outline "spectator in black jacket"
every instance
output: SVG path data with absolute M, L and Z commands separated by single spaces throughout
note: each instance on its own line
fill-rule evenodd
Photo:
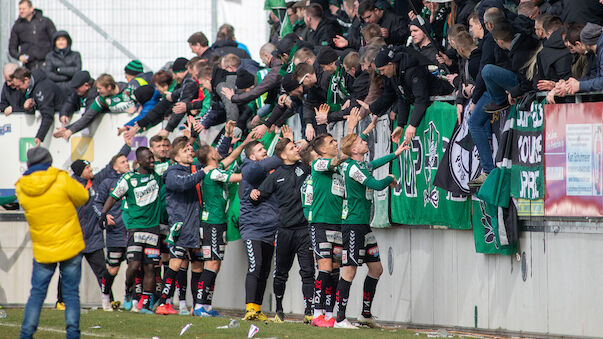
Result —
M 13 82 L 18 89 L 25 92 L 26 100 L 23 107 L 28 111 L 33 109 L 37 109 L 41 113 L 42 121 L 34 140 L 37 146 L 44 140 L 48 131 L 53 123 L 54 113 L 60 109 L 64 101 L 64 97 L 62 92 L 57 85 L 48 79 L 42 70 L 35 70 L 31 72 L 22 67 L 16 70 L 13 74 Z
M 34 9 L 31 0 L 19 0 L 19 16 L 12 28 L 9 43 L 9 52 L 12 57 L 19 60 L 23 66 L 31 70 L 42 67 L 46 56 L 52 49 L 52 37 L 56 31 L 54 24 L 49 18 L 43 16 L 42 10 Z
M 83 107 L 85 111 L 99 94 L 96 88 L 94 79 L 90 75 L 88 71 L 82 71 L 80 70 L 74 74 L 70 82 L 70 86 L 73 90 L 67 97 L 59 113 L 61 123 L 64 125 L 68 124 L 74 112 L 78 111 Z
M 238 47 L 238 43 L 234 39 L 234 33 L 231 31 L 226 30 L 226 31 L 223 30 L 218 32 L 216 40 L 212 46 L 213 53 L 219 56 L 223 56 L 229 54 L 234 54 L 242 59 L 251 59 L 249 53 L 242 49 Z
M 457 110 L 457 120 L 460 125 L 462 115 L 465 105 L 470 102 L 470 99 L 473 92 L 475 80 L 479 71 L 479 67 L 481 56 L 481 50 L 476 46 L 474 41 L 470 34 L 465 31 L 457 34 L 454 38 L 454 45 L 457 52 L 461 57 L 462 59 L 459 66 L 459 72 L 458 77 L 455 78 L 454 83 L 457 90 L 456 100 Z
M 70 86 L 70 82 L 76 72 L 80 71 L 82 67 L 80 52 L 71 50 L 72 40 L 69 34 L 65 31 L 61 30 L 56 32 L 53 36 L 53 43 L 54 47 L 52 51 L 46 55 L 46 59 L 44 69 L 48 78 L 57 84 L 62 89 L 65 96 L 69 95 L 72 91 L 72 87 Z
M 511 67 L 505 68 L 491 64 L 485 66 L 481 73 L 492 100 L 492 102 L 484 106 L 484 111 L 489 112 L 494 112 L 508 108 L 510 104 L 514 103 L 514 99 L 535 88 L 532 82 L 535 77 L 537 53 L 541 50 L 542 44 L 533 37 L 522 32 L 515 31 L 513 27 L 505 22 L 501 24 L 496 25 L 492 31 L 492 35 L 498 46 L 505 50 L 508 50 L 511 61 Z
M 19 66 L 13 63 L 9 63 L 4 66 L 3 71 L 5 82 L 3 85 L 2 90 L 0 94 L 0 111 L 4 112 L 6 116 L 10 115 L 13 112 L 19 112 L 24 111 L 25 94 L 21 91 L 17 89 L 13 82 L 12 77 L 13 73 Z
M 321 6 L 317 4 L 312 4 L 305 9 L 304 21 L 309 30 L 308 37 L 308 41 L 314 45 L 315 53 L 317 53 L 322 46 L 328 46 L 335 47 L 334 39 L 336 35 L 341 35 L 342 31 L 341 26 L 339 26 L 336 20 L 332 16 L 328 18 L 325 16 Z
M 192 52 L 203 59 L 210 60 L 213 55 L 213 50 L 209 47 L 208 40 L 203 32 L 197 32 L 192 34 L 188 39 L 189 46 Z
M 345 0 L 343 3 L 345 11 L 344 13 L 350 26 L 347 32 L 347 38 L 342 37 L 341 35 L 337 35 L 334 39 L 335 46 L 339 48 L 350 48 L 355 50 L 359 50 L 365 43 L 362 38 L 361 31 L 361 27 L 362 23 L 360 18 L 358 14 L 358 10 L 359 4 L 358 0 Z
M 362 20 L 368 24 L 372 23 L 377 24 L 381 27 L 381 33 L 387 44 L 405 44 L 409 34 L 408 21 L 405 17 L 397 15 L 391 11 L 378 8 L 372 0 L 365 0 L 360 5 L 358 9 L 358 14 Z
M 397 48 L 384 48 L 377 54 L 374 64 L 382 75 L 387 78 L 385 82 L 383 94 L 376 101 L 370 105 L 370 111 L 379 116 L 383 115 L 392 104 L 397 104 L 397 117 L 398 127 L 392 132 L 392 140 L 399 144 L 405 127 L 404 141 L 409 142 L 415 135 L 416 129 L 419 125 L 430 103 L 430 96 L 450 94 L 454 88 L 445 80 L 437 78 L 428 71 L 426 63 L 421 54 L 411 48 L 399 47 Z
M 418 20 L 419 19 L 414 19 L 409 25 L 410 30 L 410 34 L 412 38 L 412 43 L 414 48 L 418 51 L 426 58 L 430 61 L 432 65 L 437 65 L 439 64 L 435 56 L 438 55 L 438 50 L 433 45 L 428 37 L 429 32 L 427 30 L 429 26 L 427 26 L 428 24 L 421 25 Z
M 566 46 L 562 38 L 563 24 L 560 18 L 556 17 L 552 17 L 543 23 L 543 27 L 547 38 L 543 43 L 543 47 L 538 56 L 538 68 L 540 80 L 546 80 L 551 81 L 549 90 L 555 85 L 551 82 L 556 82 L 562 79 L 567 80 L 571 75 L 572 56 L 570 51 Z M 541 82 L 539 82 L 539 89 L 541 89 Z
M 562 4 L 561 19 L 565 22 L 575 22 L 585 24 L 589 22 L 594 24 L 603 25 L 603 4 L 597 0 L 559 0 Z

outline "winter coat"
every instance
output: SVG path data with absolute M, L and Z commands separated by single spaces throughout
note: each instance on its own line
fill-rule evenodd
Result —
M 116 225 L 106 226 L 105 235 L 105 247 L 109 248 L 114 247 L 127 247 L 127 231 L 122 216 L 121 203 L 115 203 L 107 214 L 112 216 Z M 108 198 L 111 191 L 116 187 L 117 183 L 122 176 L 118 173 L 113 171 L 102 181 L 98 187 L 94 201 L 93 207 L 98 216 L 101 214 L 105 203 Z
M 84 240 L 75 208 L 82 205 L 88 200 L 88 192 L 76 181 L 69 177 L 67 172 L 52 167 L 48 168 L 31 173 L 31 169 L 25 173 L 16 183 L 16 195 L 25 212 L 25 216 L 28 223 L 33 246 L 33 252 L 35 260 L 40 263 L 55 263 L 67 260 L 79 254 L 84 248 Z
M 39 9 L 35 9 L 31 22 L 19 17 L 15 22 L 12 28 L 9 43 L 9 52 L 12 57 L 17 59 L 22 55 L 28 55 L 29 59 L 26 66 L 31 69 L 41 67 L 47 54 L 53 49 L 52 38 L 56 31 L 54 24 L 49 18 L 43 16 L 43 12 Z
M 85 109 L 89 107 L 94 101 L 98 94 L 97 88 L 93 85 L 87 92 L 84 97 L 80 97 L 76 92 L 77 91 L 72 91 L 66 98 L 62 106 L 59 114 L 61 117 L 64 116 L 71 117 L 75 112 L 79 111 L 82 107 Z
M 409 35 L 408 21 L 405 16 L 401 16 L 397 15 L 392 11 L 388 10 L 384 10 L 383 15 L 378 24 L 382 28 L 386 28 L 388 31 L 388 38 L 384 39 L 387 44 L 401 45 L 406 43 Z
M 211 47 L 213 51 L 213 55 L 223 56 L 227 54 L 233 54 L 237 55 L 240 59 L 251 59 L 250 55 L 244 50 L 237 47 L 238 46 L 237 42 L 229 40 L 217 40 Z
M 8 106 L 12 107 L 13 112 L 23 112 L 24 110 L 25 95 L 21 90 L 15 89 L 11 87 L 5 82 L 0 93 L 0 112 L 3 112 Z
M 562 4 L 561 18 L 564 23 L 573 22 L 584 24 L 588 22 L 594 23 L 599 25 L 603 25 L 603 5 L 597 0 L 561 0 Z
M 553 32 L 550 37 L 543 42 L 543 47 L 538 56 L 538 62 L 539 78 L 557 82 L 561 79 L 567 80 L 571 75 L 571 69 L 573 57 L 571 53 L 564 43 L 561 37 L 561 33 L 562 29 L 561 28 Z
M 594 58 L 593 66 L 596 66 L 590 74 L 589 78 L 585 80 L 580 80 L 580 85 L 579 91 L 583 92 L 592 91 L 598 91 L 603 90 L 603 33 L 599 39 L 597 43 L 596 52 L 596 58 Z
M 331 16 L 332 17 L 323 17 L 319 23 L 315 30 L 309 30 L 308 35 L 308 41 L 314 45 L 314 51 L 317 56 L 321 46 L 329 46 L 336 49 L 333 39 L 336 35 L 342 35 L 342 30 L 335 18 Z
M 42 121 L 35 137 L 42 141 L 46 138 L 45 137 L 54 121 L 54 113 L 60 110 L 64 100 L 64 96 L 62 91 L 55 83 L 48 79 L 44 71 L 37 69 L 32 71 L 28 90 L 26 92 L 26 98 L 33 98 L 34 102 L 34 108 L 41 113 Z
M 101 107 L 100 111 L 91 108 L 94 101 L 98 96 L 97 90 L 95 88 L 91 88 L 88 92 L 86 96 L 86 102 L 85 111 L 79 119 L 65 127 L 74 133 L 77 133 L 91 124 L 95 117 L 104 112 L 108 112 L 109 110 Z M 121 92 L 126 88 L 126 84 L 122 82 L 118 82 L 117 85 L 119 89 L 119 92 Z M 79 96 L 73 97 L 73 93 L 70 97 L 74 101 L 78 100 Z M 89 101 L 87 100 L 93 96 L 95 96 Z
M 273 243 L 275 234 L 279 224 L 279 213 L 278 204 L 276 197 L 272 197 L 266 201 L 256 205 L 252 203 L 249 196 L 252 190 L 258 188 L 266 177 L 269 171 L 274 169 L 281 165 L 282 161 L 276 157 L 270 157 L 257 162 L 244 158 L 241 168 L 242 180 L 240 188 L 240 209 L 239 228 L 241 235 L 244 240 L 256 240 L 269 243 Z
M 472 97 L 472 102 L 476 104 L 486 90 L 485 82 L 481 76 L 481 70 L 488 64 L 493 64 L 505 68 L 510 68 L 511 65 L 508 53 L 499 47 L 490 33 L 486 33 L 483 40 L 478 43 L 478 48 L 481 52 L 481 56 L 479 68 L 480 71 L 476 79 L 475 86 Z
M 44 67 L 47 77 L 58 85 L 66 95 L 73 91 L 69 83 L 76 72 L 81 70 L 82 66 L 80 53 L 71 50 L 72 43 L 72 39 L 66 31 L 61 30 L 56 32 L 53 36 L 52 41 L 53 46 L 56 46 L 56 40 L 60 37 L 66 37 L 68 42 L 66 49 L 60 50 L 54 47 L 52 51 L 46 55 L 46 59 Z
M 542 48 L 541 42 L 532 36 L 521 32 L 523 33 L 517 33 L 511 44 L 509 54 L 511 61 L 511 67 L 507 68 L 517 75 L 518 85 L 512 88 L 507 92 L 514 98 L 522 95 L 525 93 L 534 89 L 534 82 L 537 78 L 536 74 L 537 70 L 536 63 L 537 55 Z
M 452 93 L 453 87 L 446 81 L 436 77 L 427 70 L 426 62 L 419 53 L 409 48 L 402 47 L 397 50 L 397 54 L 394 58 L 397 62 L 397 74 L 390 78 L 386 78 L 383 95 L 369 106 L 371 111 L 379 116 L 385 114 L 387 109 L 397 101 L 397 118 L 398 126 L 404 127 L 408 124 L 417 127 L 420 123 L 427 109 L 431 103 L 430 96 L 442 95 Z M 410 111 L 411 105 L 413 105 L 412 114 Z
M 172 99 L 174 103 L 178 102 L 182 102 L 187 103 L 191 102 L 198 97 L 199 93 L 199 86 L 196 80 L 192 78 L 191 74 L 187 74 L 184 78 L 181 84 L 174 89 L 172 93 Z M 172 132 L 178 125 L 187 112 L 183 113 L 177 114 L 172 114 L 165 128 L 167 131 Z
M 282 81 L 282 77 L 279 73 L 282 63 L 279 58 L 273 57 L 271 62 L 271 66 L 270 70 L 264 77 L 254 88 L 249 91 L 244 93 L 240 93 L 236 94 L 231 97 L 231 101 L 236 104 L 245 103 L 249 102 L 259 97 L 263 94 L 272 90 L 278 90 Z

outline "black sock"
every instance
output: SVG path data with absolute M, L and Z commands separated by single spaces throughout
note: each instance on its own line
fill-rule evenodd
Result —
M 331 277 L 330 272 L 320 270 L 315 281 L 315 309 L 324 310 L 325 308 L 326 292 L 331 282 Z
M 141 299 L 143 292 L 143 287 L 142 283 L 143 277 L 143 273 L 142 269 L 140 270 L 139 270 L 135 278 L 134 292 L 136 295 L 136 299 L 139 300 Z
M 325 285 L 327 290 L 325 296 L 325 312 L 333 312 L 336 303 L 335 296 L 337 289 L 339 278 L 339 268 L 334 268 L 330 275 L 329 285 Z
M 285 290 L 287 286 L 283 283 L 278 282 L 274 282 L 273 284 L 273 288 L 276 304 L 276 312 L 283 311 L 283 306 L 282 306 L 284 295 Z
M 101 280 L 101 288 L 102 294 L 108 295 L 112 294 L 112 287 L 114 280 L 115 276 L 113 276 L 107 271 L 106 270 Z
M 177 274 L 177 272 L 169 268 L 165 274 L 165 280 L 163 284 L 159 301 L 159 305 L 164 304 L 166 303 L 166 299 L 170 298 L 173 292 L 174 286 L 174 280 Z
M 201 272 L 192 272 L 191 275 L 191 291 L 193 299 L 193 308 L 198 302 L 198 297 L 197 299 L 198 290 L 198 286 L 201 274 Z
M 162 292 L 163 282 L 161 274 L 161 266 L 154 266 L 155 280 L 155 284 L 154 297 L 157 301 L 160 297 Z
M 378 281 L 378 279 L 371 277 L 367 275 L 364 282 L 363 293 L 363 304 L 362 315 L 366 318 L 371 318 L 371 307 L 373 299 L 375 294 L 376 288 Z
M 148 292 L 144 291 L 141 296 L 142 308 L 149 310 L 150 310 L 151 304 L 151 298 L 153 294 L 152 292 Z
M 177 284 L 179 291 L 179 300 L 182 300 L 181 301 L 186 299 L 187 283 L 187 275 L 188 269 L 186 268 L 180 268 L 177 274 Z
M 211 305 L 212 301 L 215 282 L 216 276 L 217 274 L 213 271 L 206 269 L 204 269 L 201 274 L 199 285 L 199 289 L 198 293 L 199 299 L 198 304 Z
M 341 278 L 338 283 L 336 297 L 338 306 L 338 310 L 336 320 L 338 322 L 343 321 L 346 317 L 345 312 L 346 314 L 346 309 L 348 302 L 349 295 L 350 289 L 352 283 L 345 280 Z

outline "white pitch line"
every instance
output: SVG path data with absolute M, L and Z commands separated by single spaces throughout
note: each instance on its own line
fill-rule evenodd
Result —
M 110 334 L 102 334 L 83 331 L 80 331 L 81 335 L 84 336 L 98 337 L 107 338 L 130 338 L 132 337 L 117 336 Z M 63 334 L 67 334 L 65 330 L 58 329 L 46 327 L 39 327 L 38 326 L 37 331 L 43 331 Z M 20 328 L 22 326 L 19 324 L 0 322 L 0 326 L 11 327 L 16 327 Z

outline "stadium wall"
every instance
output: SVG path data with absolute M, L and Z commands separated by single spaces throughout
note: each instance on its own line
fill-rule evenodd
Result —
M 603 325 L 597 317 L 603 313 L 602 291 L 598 288 L 603 277 L 603 246 L 603 233 L 573 231 L 569 228 L 544 227 L 544 231 L 522 232 L 518 257 L 477 254 L 475 250 L 472 231 L 415 226 L 398 226 L 374 230 L 379 243 L 384 272 L 379 284 L 373 308 L 378 320 L 438 326 L 465 327 L 573 336 L 597 336 L 603 333 Z M 32 252 L 27 225 L 21 212 L 0 212 L 0 295 L 0 304 L 25 304 L 30 287 Z M 51 149 L 55 167 L 67 169 L 73 158 L 84 157 L 91 161 L 94 172 L 99 171 L 122 144 L 114 128 L 132 117 L 126 114 L 106 114 L 68 142 L 48 136 L 42 145 Z M 40 122 L 39 117 L 23 114 L 14 114 L 8 117 L 0 117 L 3 162 L 0 168 L 0 195 L 7 194 L 26 167 L 20 156 L 31 146 L 31 138 Z M 240 240 L 228 244 L 225 262 L 216 284 L 215 305 L 222 308 L 242 309 L 244 302 L 244 283 L 247 263 L 244 247 Z M 303 306 L 298 268 L 296 263 L 291 271 L 284 304 L 286 312 L 303 313 Z M 80 291 L 83 304 L 101 305 L 96 279 L 86 263 Z M 363 279 L 366 269 L 361 268 L 353 285 L 348 313 L 352 318 L 360 314 Z M 117 300 L 123 300 L 123 272 L 113 285 Z M 136 145 L 145 145 L 148 137 L 157 133 L 157 126 L 135 139 Z M 269 281 L 264 304 L 266 310 L 274 309 Z M 53 305 L 56 295 L 56 279 L 50 285 L 47 302 Z M 574 222 L 566 222 L 561 226 L 571 226 Z

